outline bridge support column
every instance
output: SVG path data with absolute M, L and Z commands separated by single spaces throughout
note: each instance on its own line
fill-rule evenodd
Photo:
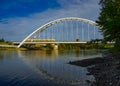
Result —
M 57 50 L 58 49 L 58 45 L 56 44 L 49 44 L 46 46 L 50 49 L 54 49 Z
M 52 44 L 52 48 L 57 50 L 58 49 L 58 45 L 56 44 Z
M 54 46 L 54 49 L 58 49 L 58 45 L 56 43 Z

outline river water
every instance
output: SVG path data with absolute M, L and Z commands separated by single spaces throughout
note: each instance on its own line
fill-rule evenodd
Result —
M 99 50 L 66 50 L 62 51 L 56 50 L 40 50 L 22 51 L 16 51 L 0 50 L 0 86 L 90 86 L 90 84 L 86 81 L 94 81 L 94 77 L 91 75 L 85 75 L 88 73 L 87 68 L 83 67 L 80 67 L 68 64 L 69 61 L 73 61 L 85 59 L 89 58 L 100 57 L 101 55 L 101 51 Z

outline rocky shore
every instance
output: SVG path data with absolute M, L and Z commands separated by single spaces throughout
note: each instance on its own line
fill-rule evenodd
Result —
M 90 82 L 90 81 L 88 82 L 92 85 L 90 86 L 120 86 L 120 53 L 109 53 L 105 52 L 107 53 L 103 53 L 103 57 L 99 58 L 88 59 L 84 60 L 78 61 L 69 62 L 69 64 L 80 66 L 85 67 L 87 67 L 89 73 L 86 75 L 93 75 L 95 77 L 95 81 L 94 82 Z

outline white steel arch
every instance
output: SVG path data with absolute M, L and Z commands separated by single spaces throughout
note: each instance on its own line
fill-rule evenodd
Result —
M 83 22 L 88 23 L 95 26 L 99 27 L 97 23 L 93 21 L 87 19 L 75 17 L 69 17 L 65 18 L 62 18 L 54 20 L 45 24 L 34 31 L 30 34 L 17 46 L 18 48 L 21 47 L 22 44 L 29 38 L 34 34 L 38 32 L 38 31 L 41 32 L 48 28 L 49 27 L 57 23 L 67 20 L 78 20 Z

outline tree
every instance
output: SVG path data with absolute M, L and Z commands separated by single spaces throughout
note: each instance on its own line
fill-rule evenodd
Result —
M 115 45 L 114 48 L 118 49 L 119 52 L 120 50 L 120 0 L 100 0 L 100 3 L 99 3 L 101 6 L 101 12 L 99 17 L 97 21 L 95 22 L 99 23 L 97 24 L 101 26 L 101 31 L 103 32 L 104 38 L 106 41 L 115 41 Z
M 80 41 L 79 37 L 77 40 L 76 38 L 76 42 L 80 42 Z
M 1 40 L 0 38 L 0 42 L 4 42 L 6 41 L 2 38 Z

